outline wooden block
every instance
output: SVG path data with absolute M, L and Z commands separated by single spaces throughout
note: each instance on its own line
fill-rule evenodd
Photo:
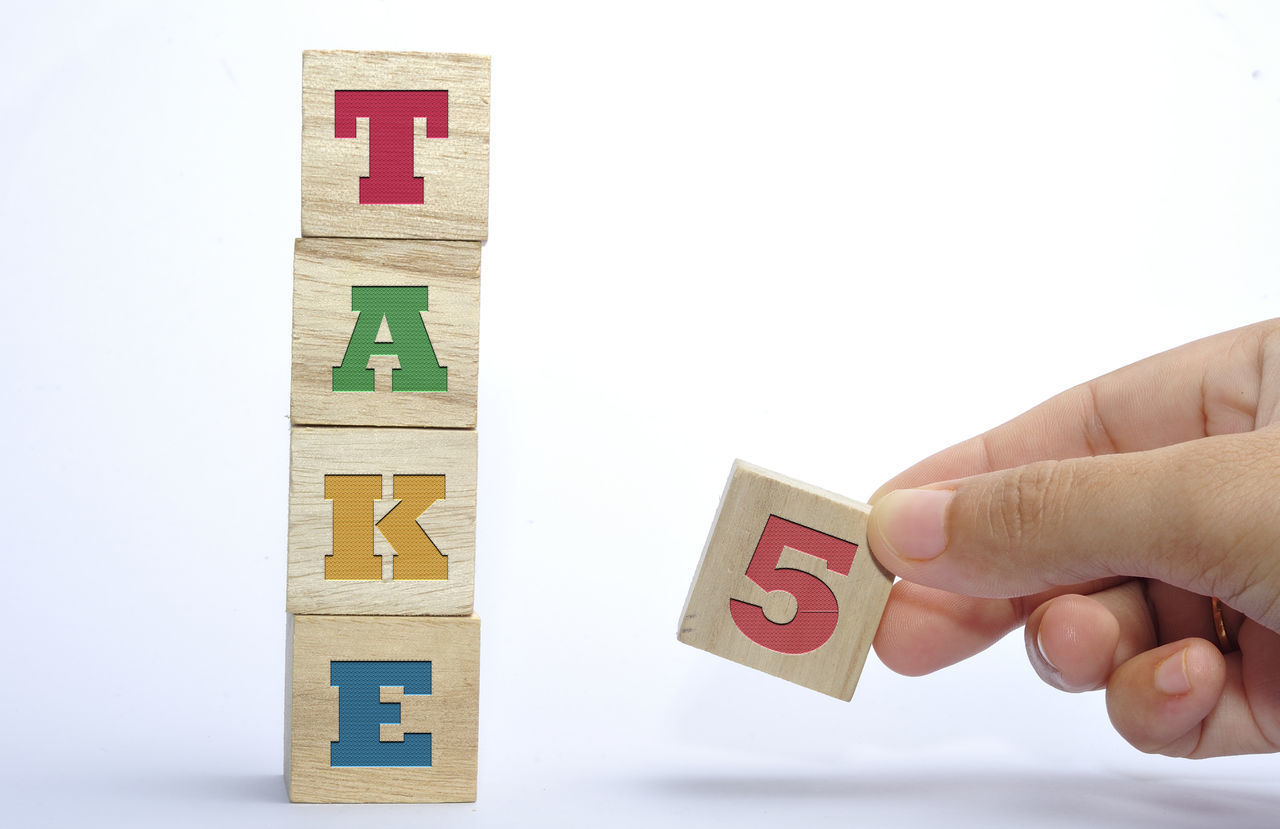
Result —
M 851 699 L 888 597 L 893 577 L 871 556 L 865 540 L 868 506 L 737 460 L 734 465 L 688 597 L 678 637 L 680 641 L 846 701 Z
M 292 428 L 287 606 L 288 613 L 355 615 L 466 615 L 473 609 L 477 451 L 476 432 L 468 430 L 319 427 Z
M 302 236 L 466 240 L 484 240 L 487 236 L 489 142 L 489 57 L 469 55 L 377 52 L 305 51 L 303 57 Z
M 289 616 L 285 775 L 292 802 L 460 802 L 476 800 L 480 626 L 478 617 L 407 617 Z
M 295 244 L 291 417 L 295 425 L 401 426 L 475 428 L 478 363 L 480 243 L 474 242 L 431 242 L 396 240 L 300 239 Z

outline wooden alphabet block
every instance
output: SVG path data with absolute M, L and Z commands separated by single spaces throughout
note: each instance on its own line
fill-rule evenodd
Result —
M 737 460 L 734 465 L 688 597 L 678 637 L 680 641 L 846 701 L 851 699 L 888 597 L 893 577 L 879 565 L 866 546 L 868 506 Z
M 430 242 L 397 240 L 299 239 L 295 245 L 291 418 L 295 425 L 402 426 L 457 428 L 474 428 L 476 422 L 480 281 L 480 244 L 476 242 Z
M 299 614 L 376 615 L 465 615 L 472 611 L 474 587 L 477 451 L 476 432 L 467 430 L 319 427 L 293 427 L 291 443 L 290 509 L 287 593 L 287 612 Z
M 303 57 L 302 236 L 466 240 L 484 240 L 487 236 L 489 141 L 489 58 L 471 55 L 377 52 L 305 51 Z
M 407 617 L 289 616 L 285 775 L 290 798 L 293 802 L 464 802 L 476 800 L 480 625 L 478 617 Z

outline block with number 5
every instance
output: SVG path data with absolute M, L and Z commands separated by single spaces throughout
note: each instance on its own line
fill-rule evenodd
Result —
M 688 597 L 678 637 L 680 641 L 846 701 L 851 699 L 888 597 L 893 577 L 878 564 L 865 544 L 868 506 L 737 460 L 734 465 Z

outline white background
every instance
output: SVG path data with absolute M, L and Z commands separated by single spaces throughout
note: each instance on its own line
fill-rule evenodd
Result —
M 860 499 L 901 468 L 1087 378 L 1188 340 L 1277 314 L 1280 303 L 1280 13 L 1263 3 L 724 5 L 375 4 L 25 4 L 9 10 L 0 33 L 2 354 L 0 809 L 5 825 L 476 825 L 1148 825 L 1193 827 L 1273 824 L 1280 807 L 1276 757 L 1190 762 L 1142 756 L 1111 732 L 1101 695 L 1066 696 L 1038 682 L 1015 634 L 981 656 L 925 679 L 898 678 L 872 659 L 849 705 L 676 644 L 679 612 L 731 461 L 737 456 Z M 292 240 L 299 232 L 300 51 L 305 47 L 460 51 L 492 54 L 491 241 L 484 247 L 477 609 L 484 621 L 479 802 L 453 806 L 316 807 L 287 804 L 281 774 Z

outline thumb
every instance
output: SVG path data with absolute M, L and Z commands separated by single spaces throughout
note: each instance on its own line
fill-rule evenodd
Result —
M 1045 462 L 887 494 L 873 507 L 868 524 L 868 545 L 883 565 L 907 581 L 966 595 L 996 598 L 1021 596 L 1111 576 L 1147 577 L 1221 600 L 1275 631 L 1280 631 L 1280 430 L 1273 428 L 1250 433 L 1207 438 L 1150 451 Z

